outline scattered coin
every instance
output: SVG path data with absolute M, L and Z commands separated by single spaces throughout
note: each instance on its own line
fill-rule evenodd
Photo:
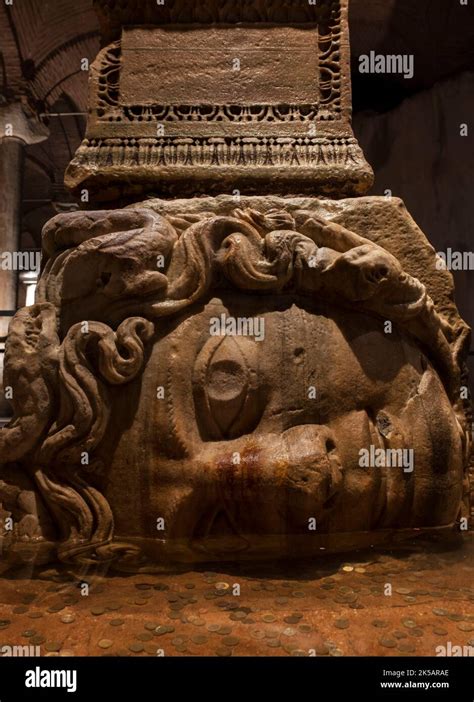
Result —
M 155 631 L 155 630 L 159 625 L 155 622 L 148 622 L 144 624 L 144 628 L 149 631 Z
M 219 631 L 220 627 L 220 625 L 218 624 L 210 624 L 206 627 L 209 632 L 215 633 Z
M 404 639 L 408 636 L 406 632 L 395 630 L 392 635 L 397 639 Z
M 289 600 L 288 597 L 278 597 L 275 599 L 275 603 L 279 605 L 283 605 L 287 604 Z
M 46 640 L 44 636 L 40 635 L 36 635 L 30 638 L 30 642 L 34 645 L 42 645 Z
M 474 624 L 464 622 L 457 624 L 457 628 L 461 631 L 466 632 L 470 632 L 474 631 Z
M 72 623 L 75 621 L 75 615 L 71 613 L 65 613 L 60 617 L 60 621 L 63 623 L 67 624 Z
M 378 620 L 376 619 L 371 622 L 373 627 L 378 628 L 384 628 L 388 627 L 388 622 L 384 620 Z
M 288 624 L 295 624 L 299 623 L 302 618 L 302 615 L 299 615 L 293 614 L 284 618 L 284 622 Z
M 347 629 L 349 626 L 349 621 L 345 619 L 339 619 L 334 622 L 334 626 L 339 629 Z
M 293 637 L 295 636 L 297 632 L 294 628 L 290 627 L 286 627 L 282 632 L 282 636 L 283 635 L 287 637 Z
M 192 637 L 192 642 L 198 645 L 201 645 L 207 643 L 208 639 L 208 637 L 204 635 L 197 635 Z
M 130 649 L 128 650 L 134 653 L 140 653 L 144 651 L 144 647 L 143 644 L 133 642 L 135 643 L 130 644 L 128 648 Z
M 432 610 L 433 614 L 434 614 L 438 616 L 446 616 L 450 613 L 445 609 L 435 608 Z
M 265 632 L 262 630 L 260 630 L 256 629 L 258 630 L 253 630 L 251 633 L 252 638 L 254 638 L 258 640 L 261 640 L 265 638 Z
M 239 641 L 240 640 L 236 637 L 232 636 L 227 636 L 222 639 L 223 644 L 227 646 L 233 647 L 238 645 Z
M 394 639 L 383 638 L 379 640 L 380 644 L 386 648 L 395 648 L 397 647 L 397 643 Z
M 224 657 L 231 656 L 232 654 L 232 650 L 233 649 L 229 648 L 222 647 L 216 650 L 216 655 L 220 657 Z
M 462 615 L 455 613 L 450 613 L 452 614 L 448 614 L 447 617 L 449 620 L 457 622 L 462 621 L 464 617 Z
M 276 621 L 276 617 L 274 615 L 270 614 L 265 614 L 262 616 L 262 620 L 266 623 L 273 623 Z
M 49 641 L 51 642 L 46 642 L 45 647 L 46 651 L 51 652 L 59 652 L 61 648 L 61 644 L 59 642 L 55 641 Z
M 411 628 L 410 631 L 410 635 L 413 636 L 417 637 L 421 637 L 425 634 L 424 633 L 423 629 L 417 627 L 415 628 Z
M 329 649 L 329 655 L 335 657 L 340 657 L 344 655 L 343 651 L 340 649 L 336 647 Z
M 148 642 L 152 640 L 153 639 L 153 635 L 149 632 L 142 632 L 137 635 L 137 639 L 144 642 Z
M 33 630 L 26 630 L 22 632 L 22 636 L 27 637 L 25 638 L 30 638 L 36 635 L 36 630 L 32 629 Z
M 403 626 L 407 627 L 405 628 L 413 629 L 417 628 L 417 624 L 414 620 L 410 619 L 406 619 L 402 621 Z
M 232 632 L 232 628 L 231 626 L 223 625 L 224 626 L 220 626 L 218 632 L 220 635 L 224 635 L 224 636 L 229 634 Z
M 96 616 L 100 616 L 104 614 L 105 612 L 105 608 L 103 607 L 94 607 L 90 610 L 92 615 Z
M 247 617 L 247 613 L 242 611 L 237 611 L 229 615 L 229 618 L 234 621 L 236 621 L 244 619 Z
M 107 649 L 113 646 L 113 641 L 108 639 L 102 639 L 98 642 L 98 646 L 103 649 Z
M 50 613 L 56 613 L 64 609 L 65 608 L 65 604 L 63 603 L 59 603 L 61 604 L 55 604 L 48 607 L 47 611 Z
M 298 626 L 299 631 L 303 633 L 309 633 L 312 631 L 312 627 L 309 625 L 306 624 L 302 624 Z
M 411 653 L 415 652 L 416 648 L 415 647 L 412 643 L 407 642 L 403 642 L 398 645 L 398 650 L 402 653 Z
M 124 620 L 122 619 L 111 619 L 109 623 L 110 626 L 116 627 L 120 626 L 124 624 Z
M 21 605 L 21 606 L 14 607 L 12 611 L 13 614 L 23 614 L 27 612 L 28 611 L 28 607 L 26 606 Z
M 274 638 L 267 640 L 267 646 L 268 646 L 272 648 L 277 648 L 281 645 L 279 640 L 275 638 Z
M 165 625 L 159 625 L 155 630 L 155 635 L 161 636 L 166 634 L 168 633 L 172 633 L 175 631 L 174 627 Z

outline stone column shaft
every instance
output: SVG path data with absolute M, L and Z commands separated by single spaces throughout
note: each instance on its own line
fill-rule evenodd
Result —
M 0 141 L 0 253 L 18 251 L 20 244 L 20 224 L 23 156 L 24 142 L 14 137 L 8 137 Z M 0 314 L 8 311 L 15 311 L 16 307 L 17 287 L 17 271 L 3 268 L 0 260 Z M 3 314 L 0 324 L 0 337 L 6 334 L 9 319 Z

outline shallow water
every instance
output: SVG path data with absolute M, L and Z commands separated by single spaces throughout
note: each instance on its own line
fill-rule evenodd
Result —
M 474 543 L 471 535 L 467 535 L 462 546 L 450 548 L 418 543 L 410 550 L 392 552 L 372 551 L 308 562 L 222 566 L 212 569 L 152 575 L 77 574 L 63 568 L 44 567 L 33 573 L 22 570 L 9 573 L 0 580 L 0 645 L 22 648 L 23 653 L 45 656 L 92 655 L 133 656 L 368 656 L 435 656 L 442 650 L 437 647 L 472 646 L 474 656 Z

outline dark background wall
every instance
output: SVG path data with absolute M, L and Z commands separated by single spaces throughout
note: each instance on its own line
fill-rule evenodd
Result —
M 375 173 L 375 184 L 371 194 L 383 194 L 390 189 L 393 195 L 402 198 L 411 214 L 428 237 L 437 251 L 474 251 L 474 2 L 463 6 L 459 0 L 370 0 L 365 3 L 351 0 L 354 130 Z M 358 57 L 371 49 L 380 54 L 413 54 L 415 69 L 413 79 L 408 80 L 400 76 L 382 76 L 361 75 L 358 70 Z M 456 285 L 456 299 L 462 315 L 474 328 L 474 270 L 453 271 Z M 471 386 L 474 390 L 474 356 L 470 356 Z M 461 136 L 461 125 L 467 125 L 468 136 Z

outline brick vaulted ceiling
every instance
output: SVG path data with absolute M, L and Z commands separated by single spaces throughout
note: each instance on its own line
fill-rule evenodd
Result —
M 51 136 L 46 142 L 26 148 L 23 224 L 25 245 L 38 244 L 42 223 L 68 200 L 62 184 L 64 169 L 79 143 L 85 128 L 85 115 L 68 113 L 86 113 L 88 72 L 81 70 L 81 59 L 94 59 L 99 48 L 100 38 L 98 21 L 93 8 L 93 0 L 13 0 L 11 5 L 0 2 L 0 103 L 20 98 L 40 115 L 49 126 Z M 463 7 L 459 0 L 351 0 L 351 39 L 353 59 L 354 110 L 374 109 L 382 111 L 389 109 L 414 92 L 428 88 L 438 81 L 474 66 L 474 1 Z M 416 74 L 411 82 L 399 76 L 363 77 L 357 73 L 357 57 L 372 50 L 383 54 L 410 53 L 415 55 Z
M 20 99 L 26 107 L 39 114 L 50 130 L 49 140 L 26 148 L 23 199 L 23 246 L 38 246 L 42 224 L 57 212 L 57 203 L 67 202 L 69 198 L 63 187 L 63 176 L 65 168 L 81 139 L 85 129 L 85 116 L 79 114 L 87 111 L 88 72 L 81 69 L 81 60 L 86 58 L 91 62 L 100 48 L 100 37 L 97 19 L 90 0 L 13 0 L 11 5 L 0 4 L 0 103 Z

